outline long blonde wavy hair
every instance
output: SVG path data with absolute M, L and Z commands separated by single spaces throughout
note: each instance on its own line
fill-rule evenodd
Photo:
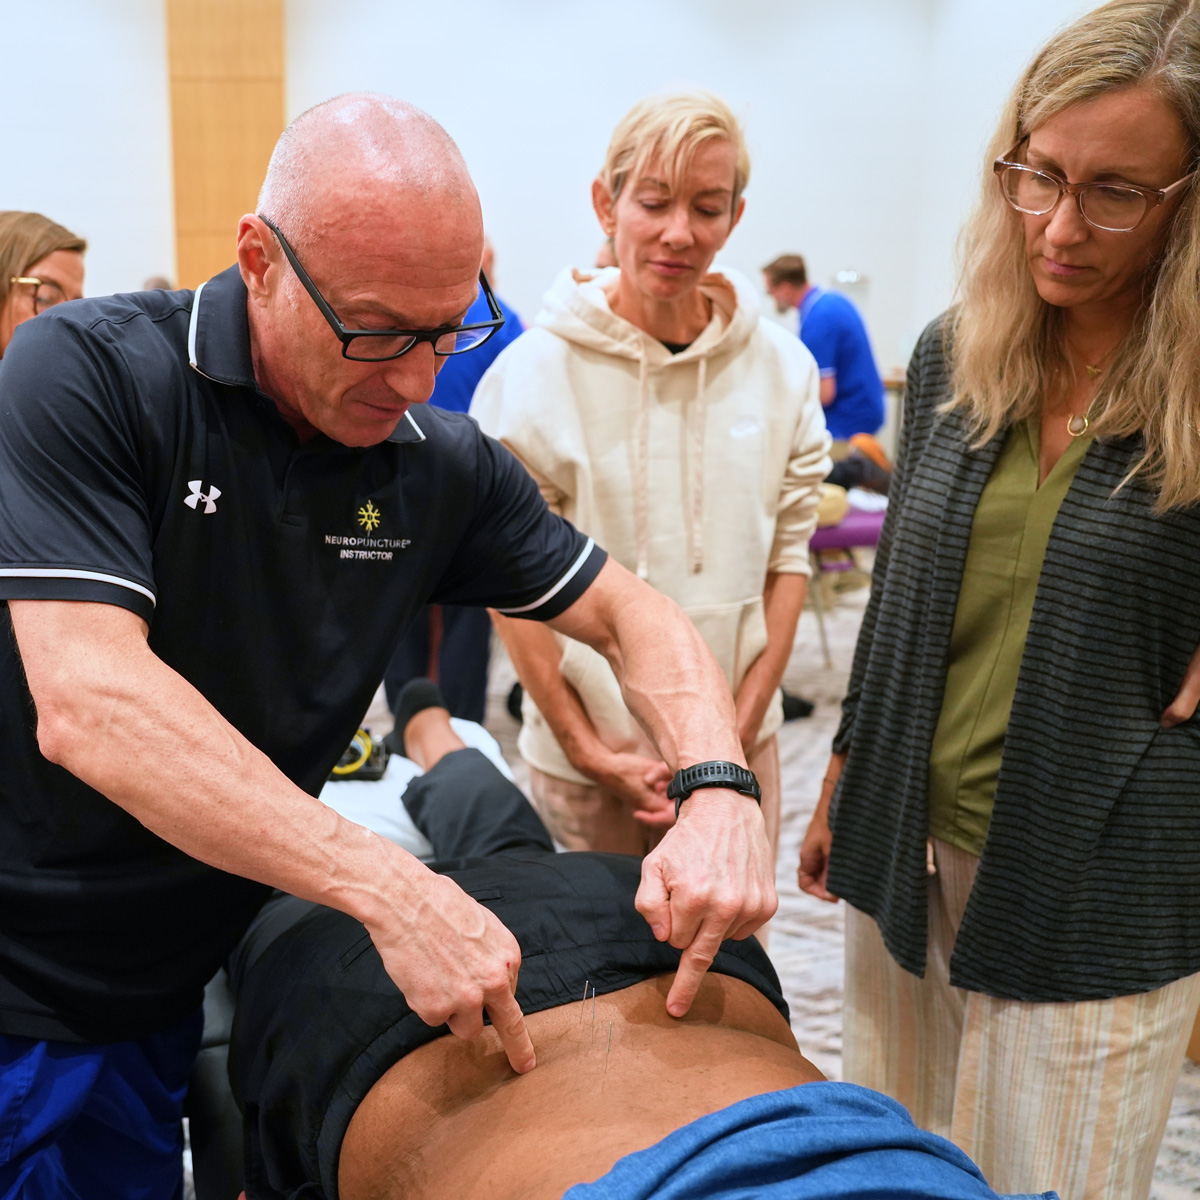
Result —
M 980 199 L 961 236 L 958 294 L 951 327 L 950 356 L 955 388 L 947 407 L 963 409 L 972 441 L 981 445 L 1010 423 L 1036 414 L 1047 390 L 1072 375 L 1062 344 L 1062 311 L 1040 299 L 1027 264 L 1021 218 L 1004 200 L 990 170 L 992 161 L 1064 108 L 1107 92 L 1143 83 L 1152 84 L 1176 111 L 1188 135 L 1193 157 L 1200 153 L 1200 0 L 1114 0 L 1080 19 L 1054 37 L 1034 59 L 1015 88 L 990 147 Z M 1200 176 L 1196 176 L 1175 213 L 1164 250 L 1145 280 L 1145 301 L 1132 330 L 1117 349 L 1091 409 L 1091 429 L 1097 437 L 1143 436 L 1145 449 L 1125 482 L 1135 478 L 1157 492 L 1156 512 L 1200 502 Z

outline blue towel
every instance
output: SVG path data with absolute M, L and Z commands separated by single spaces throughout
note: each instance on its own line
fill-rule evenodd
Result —
M 917 1128 L 905 1108 L 885 1096 L 854 1084 L 814 1083 L 750 1098 L 689 1124 L 648 1149 L 624 1157 L 600 1180 L 571 1187 L 562 1200 L 886 1200 L 999 1200 L 977 1167 L 953 1143 Z M 1055 1192 L 1044 1192 L 1037 1200 L 1059 1200 Z M 1035 1200 L 1030 1194 L 1008 1200 Z

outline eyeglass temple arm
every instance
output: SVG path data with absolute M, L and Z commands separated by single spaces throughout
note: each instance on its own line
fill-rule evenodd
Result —
M 362 335 L 368 331 L 353 331 L 348 329 L 309 278 L 286 239 L 270 219 L 259 215 L 259 219 L 271 230 L 286 258 L 302 284 L 345 346 L 348 340 Z M 504 324 L 505 319 L 499 307 L 485 273 L 481 266 L 479 277 L 494 320 Z M 21 282 L 41 282 L 27 280 Z
M 489 309 L 493 315 L 493 321 L 501 321 L 502 323 L 506 320 L 501 311 L 485 272 L 481 266 L 479 274 L 479 279 L 484 295 L 488 302 Z
M 1194 169 L 1183 177 L 1159 192 L 1160 202 L 1168 197 L 1186 184 L 1190 182 L 1197 173 L 1196 169 Z

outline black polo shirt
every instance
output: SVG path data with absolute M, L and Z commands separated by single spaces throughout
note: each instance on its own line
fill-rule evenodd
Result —
M 408 622 L 426 602 L 491 606 L 515 616 L 546 619 L 567 609 L 599 572 L 605 553 L 546 508 L 524 468 L 467 417 L 420 405 L 380 446 L 350 449 L 320 435 L 302 444 L 253 380 L 244 284 L 232 268 L 193 292 L 141 293 L 71 303 L 19 327 L 0 365 L 0 598 L 98 601 L 125 607 L 148 620 L 150 647 L 300 787 L 315 795 L 352 735 Z M 33 707 L 9 629 L 0 631 L 0 1032 L 50 1038 L 116 1040 L 170 1026 L 199 1004 L 203 985 L 238 938 L 267 892 L 262 886 L 206 867 L 156 837 L 120 808 L 38 753 Z M 150 771 L 159 751 L 149 738 L 141 750 Z

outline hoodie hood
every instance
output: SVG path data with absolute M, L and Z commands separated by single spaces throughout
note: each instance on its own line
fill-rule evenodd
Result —
M 735 353 L 742 349 L 757 327 L 760 313 L 759 300 L 747 278 L 728 268 L 716 268 L 700 280 L 699 290 L 712 303 L 713 313 L 709 326 L 686 350 L 675 356 L 654 337 L 614 313 L 609 306 L 606 292 L 615 287 L 620 275 L 619 268 L 588 270 L 565 267 L 546 294 L 535 324 L 581 347 L 659 366 L 671 362 L 686 362 L 720 353 Z
M 699 573 L 704 567 L 703 523 L 705 422 L 704 395 L 710 357 L 742 351 L 759 325 L 759 300 L 745 277 L 726 269 L 714 270 L 700 280 L 699 289 L 712 305 L 710 325 L 683 351 L 674 355 L 660 341 L 611 310 L 606 293 L 620 280 L 619 267 L 590 272 L 566 267 L 549 290 L 535 324 L 580 347 L 635 361 L 639 364 L 639 405 L 634 440 L 635 463 L 634 508 L 637 547 L 635 572 L 645 580 L 649 574 L 650 447 L 649 442 L 651 391 L 648 381 L 652 369 L 694 370 L 696 390 L 686 409 L 685 444 L 687 492 L 684 502 L 690 572 Z

